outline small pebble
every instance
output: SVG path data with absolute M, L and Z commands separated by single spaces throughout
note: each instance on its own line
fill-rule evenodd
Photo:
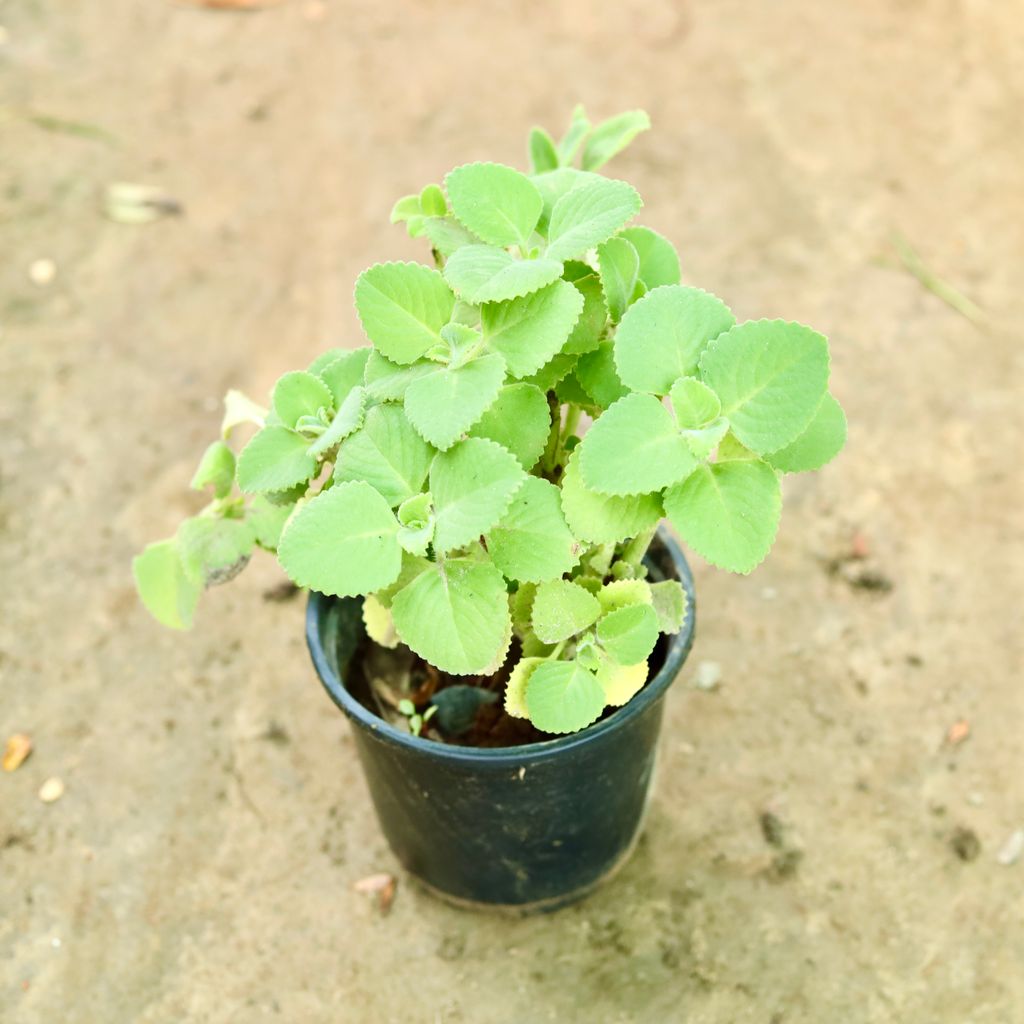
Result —
M 762 588 L 761 595 L 763 600 L 768 601 L 774 600 L 777 596 L 777 590 L 775 587 L 767 586 Z
M 31 752 L 32 748 L 31 738 L 27 734 L 18 733 L 10 736 L 7 741 L 2 760 L 3 771 L 13 772 L 24 762 Z
M 722 675 L 721 665 L 713 661 L 702 661 L 697 667 L 694 679 L 694 684 L 698 689 L 709 691 L 716 689 L 720 683 Z
M 37 286 L 45 286 L 51 283 L 55 278 L 57 269 L 55 263 L 49 259 L 37 259 L 31 263 L 28 269 L 28 275 L 30 280 Z
M 983 806 L 984 802 L 984 798 L 982 794 L 977 792 L 972 792 L 967 795 L 967 801 L 971 806 L 978 807 Z
M 970 862 L 975 860 L 981 852 L 981 843 L 974 831 L 959 825 L 953 832 L 950 838 L 950 844 L 953 850 L 960 859 L 965 862 Z
M 997 860 L 1000 865 L 1009 867 L 1016 863 L 1024 853 L 1024 828 L 1020 828 L 1011 834 L 997 855 Z
M 51 777 L 44 782 L 38 793 L 39 799 L 45 803 L 52 803 L 60 799 L 63 795 L 65 791 L 65 786 L 62 780 L 58 777 Z

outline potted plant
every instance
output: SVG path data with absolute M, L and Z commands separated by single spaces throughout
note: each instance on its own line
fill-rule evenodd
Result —
M 732 572 L 750 573 L 773 544 L 781 508 L 780 474 L 817 469 L 845 442 L 845 417 L 828 389 L 829 361 L 826 339 L 803 325 L 771 319 L 739 323 L 721 299 L 681 283 L 678 256 L 664 236 L 632 222 L 642 205 L 634 187 L 597 171 L 650 123 L 633 111 L 592 127 L 580 108 L 559 144 L 539 128 L 530 133 L 530 174 L 494 163 L 466 164 L 396 204 L 391 219 L 429 242 L 435 266 L 395 261 L 371 266 L 355 282 L 355 304 L 369 346 L 332 350 L 278 380 L 268 410 L 230 391 L 221 436 L 203 455 L 191 486 L 214 492 L 209 506 L 134 559 L 134 575 L 143 601 L 161 623 L 185 629 L 203 589 L 236 576 L 256 547 L 274 552 L 291 581 L 310 591 L 306 632 L 315 666 L 330 695 L 350 719 L 381 824 L 400 861 L 426 884 L 455 901 L 529 909 L 554 907 L 588 892 L 623 861 L 637 835 L 650 784 L 664 697 L 693 641 L 694 603 L 691 573 L 662 518 L 705 560 Z M 229 443 L 244 422 L 259 428 L 236 455 Z

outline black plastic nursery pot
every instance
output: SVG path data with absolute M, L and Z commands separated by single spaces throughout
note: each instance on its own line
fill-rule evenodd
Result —
M 680 579 L 687 592 L 690 610 L 682 630 L 661 644 L 651 659 L 664 658 L 658 670 L 627 704 L 579 733 L 527 745 L 498 748 L 460 746 L 423 739 L 394 728 L 363 705 L 346 689 L 345 676 L 364 634 L 359 600 L 310 595 L 306 620 L 307 642 L 317 672 L 330 697 L 352 723 L 356 745 L 384 835 L 401 864 L 430 890 L 452 902 L 479 908 L 504 909 L 523 913 L 552 910 L 583 897 L 609 877 L 627 860 L 639 836 L 650 792 L 666 692 L 678 674 L 693 644 L 695 620 L 694 582 L 685 558 L 671 535 L 662 526 L 646 557 L 651 579 Z

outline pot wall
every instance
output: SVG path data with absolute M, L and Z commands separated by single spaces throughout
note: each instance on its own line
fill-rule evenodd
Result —
M 688 591 L 691 612 L 681 633 L 667 639 L 663 667 L 627 705 L 583 732 L 541 743 L 494 750 L 438 744 L 399 732 L 361 705 L 345 690 L 344 679 L 363 632 L 359 600 L 310 595 L 306 636 L 316 668 L 330 696 L 352 721 L 356 743 L 383 832 L 402 865 L 437 893 L 459 902 L 525 911 L 551 909 L 579 898 L 611 874 L 626 859 L 638 836 L 651 785 L 665 692 L 678 673 L 694 641 L 693 578 L 677 545 L 662 527 L 648 557 L 651 579 L 679 577 Z

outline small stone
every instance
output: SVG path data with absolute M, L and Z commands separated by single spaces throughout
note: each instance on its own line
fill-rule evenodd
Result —
M 762 588 L 761 595 L 762 599 L 766 601 L 771 601 L 776 599 L 778 591 L 775 587 L 767 586 Z
M 61 798 L 65 791 L 65 786 L 62 780 L 58 777 L 51 777 L 45 781 L 38 792 L 38 796 L 41 801 L 45 803 L 51 803 L 55 802 Z
M 7 772 L 13 772 L 27 759 L 32 749 L 32 743 L 30 737 L 25 734 L 18 733 L 10 736 L 7 741 L 2 761 L 3 770 Z
M 981 852 L 981 843 L 974 831 L 959 825 L 953 832 L 950 838 L 950 846 L 958 857 L 965 862 L 973 862 Z
M 694 679 L 694 684 L 699 690 L 712 691 L 719 686 L 722 675 L 721 665 L 713 661 L 702 661 L 697 667 Z
M 28 275 L 33 284 L 41 287 L 49 284 L 54 280 L 57 271 L 56 264 L 50 259 L 41 258 L 32 262 L 29 266 L 28 271 Z
M 1016 863 L 1024 853 L 1024 827 L 1014 831 L 1008 838 L 997 855 L 997 861 L 1000 865 L 1009 867 Z

